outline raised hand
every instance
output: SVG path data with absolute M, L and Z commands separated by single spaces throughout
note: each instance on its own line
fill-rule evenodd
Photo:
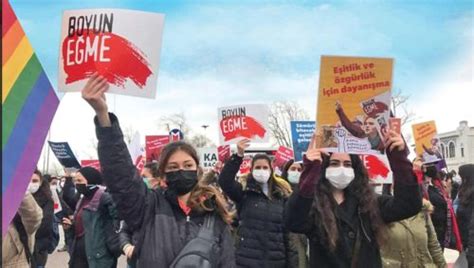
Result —
M 104 127 L 111 125 L 110 120 L 108 114 L 108 109 L 106 101 L 105 92 L 109 89 L 109 85 L 106 79 L 95 72 L 91 78 L 90 78 L 82 91 L 82 96 L 89 104 L 93 108 L 97 115 L 99 120 L 99 124 Z
M 401 135 L 402 134 L 399 134 L 393 130 L 389 130 L 384 136 L 384 142 L 386 149 L 390 151 L 391 152 L 396 148 L 399 150 L 397 151 L 401 151 L 405 150 L 405 143 Z
M 241 157 L 245 156 L 244 155 L 245 149 L 247 149 L 250 145 L 250 140 L 248 139 L 241 139 L 237 144 L 237 154 Z
M 318 148 L 317 144 L 317 140 L 319 139 L 321 134 L 318 131 L 318 134 L 314 133 L 309 144 L 305 156 L 306 154 L 306 158 L 311 161 L 317 161 L 322 162 L 322 154 L 328 154 Z
M 336 111 L 340 111 L 338 110 L 342 109 L 342 106 L 339 100 L 337 100 L 335 104 Z

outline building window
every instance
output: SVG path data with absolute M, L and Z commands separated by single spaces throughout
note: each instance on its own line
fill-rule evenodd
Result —
M 460 150 L 461 148 L 461 157 L 464 157 L 464 147 L 462 143 L 461 144 L 460 148 L 461 146 Z
M 443 158 L 446 158 L 445 150 L 446 150 L 444 143 L 441 143 L 440 145 Z
M 449 154 L 449 158 L 455 158 L 455 146 L 454 142 L 450 142 L 448 146 Z

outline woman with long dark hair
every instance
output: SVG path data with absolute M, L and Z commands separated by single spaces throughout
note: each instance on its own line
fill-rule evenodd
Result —
M 38 205 L 41 207 L 43 214 L 41 225 L 35 235 L 35 243 L 32 266 L 34 268 L 44 268 L 47 261 L 49 252 L 51 252 L 51 241 L 53 238 L 54 233 L 53 229 L 54 213 L 54 201 L 53 201 L 49 183 L 42 175 L 40 171 L 36 169 L 31 179 L 28 189 L 33 195 Z
M 158 165 L 160 175 L 168 185 L 166 191 L 148 189 L 137 171 L 128 151 L 117 117 L 113 114 L 109 114 L 104 93 L 109 89 L 105 78 L 94 75 L 88 82 L 82 92 L 82 96 L 96 112 L 96 132 L 98 139 L 98 152 L 106 186 L 116 202 L 118 210 L 132 232 L 139 231 L 140 235 L 136 244 L 137 267 L 195 267 L 235 267 L 233 242 L 229 225 L 233 215 L 227 211 L 224 199 L 219 191 L 213 187 L 201 184 L 202 173 L 199 169 L 199 158 L 195 149 L 185 142 L 173 142 L 164 147 L 161 153 Z M 195 252 L 200 251 L 200 258 Z
M 238 236 L 238 241 L 236 249 L 236 262 L 238 267 L 289 267 L 289 248 L 288 232 L 284 229 L 283 216 L 284 205 L 291 192 L 290 186 L 283 180 L 274 176 L 271 160 L 267 155 L 261 154 L 255 155 L 251 162 L 251 172 L 248 174 L 245 187 L 235 179 L 243 159 L 245 150 L 250 144 L 250 140 L 244 139 L 237 143 L 238 152 L 232 156 L 224 166 L 219 178 L 219 184 L 224 192 L 234 201 L 237 207 L 239 223 Z
M 359 156 L 345 153 L 337 153 L 327 154 L 316 147 L 316 139 L 314 135 L 304 159 L 304 170 L 297 189 L 290 198 L 286 206 L 285 215 L 286 225 L 290 231 L 306 234 L 310 241 L 310 267 L 382 267 L 379 245 L 385 242 L 386 223 L 397 221 L 416 215 L 422 207 L 422 200 L 419 186 L 415 175 L 412 170 L 412 163 L 407 159 L 408 151 L 404 141 L 400 135 L 394 132 L 390 132 L 385 139 L 387 154 L 393 174 L 395 187 L 393 196 L 377 196 L 370 187 L 367 172 Z
M 474 267 L 474 164 L 468 164 L 460 166 L 459 170 L 459 174 L 462 180 L 462 182 L 459 191 L 459 206 L 457 212 L 457 218 L 460 230 L 463 247 L 467 257 L 468 263 L 468 267 Z

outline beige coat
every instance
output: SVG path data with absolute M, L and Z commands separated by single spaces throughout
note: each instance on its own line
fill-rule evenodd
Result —
M 19 235 L 13 224 L 10 224 L 7 232 L 2 242 L 2 268 L 29 268 L 24 247 L 20 240 Z M 28 237 L 30 251 L 34 249 L 35 234 L 38 228 L 40 227 L 43 215 L 41 209 L 36 202 L 33 196 L 29 193 L 27 193 L 22 201 L 18 210 L 19 215 L 20 215 Z
M 424 209 L 418 214 L 410 218 L 397 222 L 393 223 L 388 226 L 388 234 L 386 242 L 381 247 L 381 252 L 383 267 L 388 268 L 402 267 L 411 268 L 431 267 L 436 268 L 447 268 L 445 259 L 437 238 L 433 225 L 427 211 L 428 204 L 424 203 Z

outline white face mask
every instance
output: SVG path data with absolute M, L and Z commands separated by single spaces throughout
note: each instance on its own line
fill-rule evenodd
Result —
M 383 185 L 377 185 L 375 186 L 374 187 L 374 192 L 379 195 L 382 195 L 383 191 Z
M 32 194 L 36 193 L 39 189 L 40 185 L 39 181 L 38 183 L 29 183 L 28 190 L 31 194 Z
M 326 169 L 326 177 L 334 188 L 341 190 L 342 190 L 346 188 L 353 180 L 355 176 L 354 171 L 352 168 L 340 167 L 330 167 Z
M 301 172 L 297 171 L 288 171 L 288 181 L 292 184 L 298 184 L 300 179 Z
M 258 170 L 253 170 L 252 175 L 254 179 L 258 182 L 264 184 L 262 183 L 267 183 L 270 177 L 270 170 L 266 170 L 260 169 Z

